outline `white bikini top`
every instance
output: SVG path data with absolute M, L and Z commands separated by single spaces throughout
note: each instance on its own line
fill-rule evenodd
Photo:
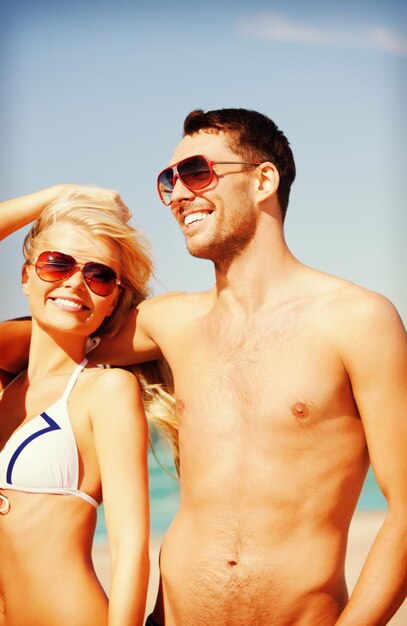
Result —
M 96 508 L 100 505 L 92 496 L 78 489 L 79 475 L 79 462 L 77 445 L 68 412 L 68 398 L 80 373 L 87 364 L 86 357 L 75 369 L 71 376 L 62 396 L 45 411 L 30 420 L 14 432 L 0 452 L 0 489 L 7 489 L 31 493 L 44 493 L 49 494 L 72 495 L 82 498 Z

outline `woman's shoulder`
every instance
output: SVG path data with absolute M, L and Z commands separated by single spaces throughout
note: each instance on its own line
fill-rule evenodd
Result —
M 133 419 L 135 414 L 139 414 L 144 417 L 144 412 L 140 385 L 138 380 L 134 374 L 121 368 L 90 367 L 85 369 L 76 398 L 94 426 L 97 423 L 111 422 L 111 416 L 113 411 L 115 416 L 115 423 L 122 422 Z
M 104 365 L 100 365 L 92 367 L 85 368 L 83 378 L 83 391 L 86 393 L 99 394 L 103 397 L 109 397 L 113 394 L 130 392 L 130 390 L 141 389 L 138 380 L 134 374 L 127 370 L 119 367 L 112 367 Z

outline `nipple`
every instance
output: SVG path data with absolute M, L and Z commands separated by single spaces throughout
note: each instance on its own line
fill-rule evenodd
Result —
M 181 399 L 177 399 L 176 402 L 176 408 L 177 412 L 180 417 L 183 415 L 185 408 L 185 406 L 182 400 Z
M 298 419 L 303 419 L 309 416 L 309 409 L 307 405 L 301 402 L 297 402 L 291 407 L 291 411 L 294 416 Z

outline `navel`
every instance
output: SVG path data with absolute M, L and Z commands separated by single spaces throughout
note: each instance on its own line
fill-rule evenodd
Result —
M 181 399 L 177 399 L 176 402 L 176 410 L 179 417 L 180 417 L 183 415 L 185 408 L 185 406 L 182 400 Z
M 294 416 L 298 419 L 304 419 L 308 417 L 309 415 L 309 407 L 305 404 L 301 402 L 297 402 L 291 407 L 291 411 Z

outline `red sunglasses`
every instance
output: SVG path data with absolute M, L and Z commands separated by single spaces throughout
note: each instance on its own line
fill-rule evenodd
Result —
M 75 258 L 65 253 L 52 251 L 44 251 L 33 262 L 36 272 L 40 279 L 46 282 L 57 282 L 65 279 L 72 275 L 76 267 L 79 267 L 86 283 L 92 292 L 103 297 L 110 295 L 114 290 L 116 285 L 120 285 L 120 281 L 113 269 L 101 263 L 89 261 L 83 264 L 77 262 Z
M 161 171 L 157 179 L 157 185 L 158 193 L 164 205 L 169 206 L 172 200 L 172 193 L 178 177 L 186 188 L 192 191 L 203 189 L 211 183 L 214 176 L 213 165 L 230 164 L 234 164 L 258 166 L 262 163 L 227 161 L 211 161 L 203 155 L 197 155 L 188 157 Z

